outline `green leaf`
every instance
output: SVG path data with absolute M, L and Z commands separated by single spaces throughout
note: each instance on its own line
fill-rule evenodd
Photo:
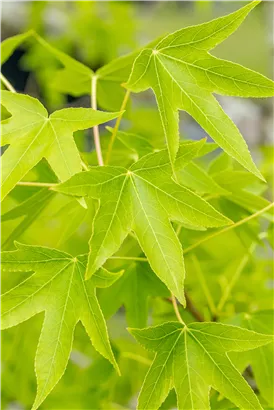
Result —
M 121 278 L 110 287 L 100 292 L 99 297 L 100 304 L 103 312 L 106 317 L 113 315 L 123 304 L 125 308 L 127 323 L 129 326 L 144 327 L 147 325 L 148 313 L 148 307 L 149 297 L 156 296 L 169 297 L 169 293 L 167 289 L 151 270 L 147 263 L 136 263 L 134 262 L 125 267 L 125 272 Z
M 273 342 L 254 350 L 245 353 L 246 359 L 252 367 L 256 382 L 260 392 L 270 406 L 274 406 L 274 394 L 273 390 L 274 380 L 274 375 L 273 371 L 274 365 L 274 342 Z M 234 325 L 243 327 L 253 331 L 259 332 L 265 334 L 274 334 L 274 320 L 273 310 L 264 310 L 262 311 L 247 313 L 242 313 L 229 320 L 228 322 Z M 237 361 L 233 362 L 237 365 Z
M 86 255 L 75 258 L 68 254 L 57 250 L 43 247 L 25 245 L 16 243 L 17 251 L 2 252 L 2 269 L 7 272 L 28 271 L 36 272 L 2 296 L 2 328 L 5 329 L 16 325 L 41 312 L 45 312 L 45 317 L 37 349 L 35 361 L 35 367 L 38 385 L 37 393 L 33 409 L 37 409 L 64 374 L 71 352 L 75 326 L 80 319 L 96 350 L 111 362 L 115 368 L 119 371 L 110 346 L 105 321 L 96 297 L 95 286 L 106 286 L 118 279 L 121 273 L 114 275 L 103 269 L 96 273 L 90 281 L 84 281 Z
M 36 99 L 25 95 L 12 93 L 8 91 L 2 91 L 2 103 L 12 116 L 2 122 L 2 145 L 10 144 L 9 148 L 5 151 L 2 160 L 2 198 L 4 198 L 14 187 L 42 158 L 46 158 L 53 170 L 61 181 L 64 181 L 82 169 L 80 156 L 73 138 L 73 132 L 91 127 L 105 122 L 117 117 L 120 113 L 110 113 L 97 111 L 86 108 L 69 108 L 56 111 L 49 116 L 46 110 L 40 102 Z
M 121 141 L 124 146 L 135 153 L 136 154 L 138 159 L 145 155 L 154 151 L 154 147 L 150 144 L 149 140 L 137 134 L 125 132 L 123 131 L 117 131 L 117 133 L 116 138 Z M 111 133 L 113 133 L 113 128 L 112 128 L 108 126 L 105 128 Z
M 178 120 L 178 110 L 184 110 L 190 114 L 215 141 L 219 146 L 247 169 L 263 180 L 263 178 L 253 162 L 245 142 L 236 126 L 224 112 L 212 93 L 250 97 L 265 97 L 272 96 L 274 92 L 273 82 L 262 75 L 233 63 L 213 57 L 208 52 L 235 31 L 247 15 L 259 2 L 253 1 L 237 11 L 229 15 L 204 24 L 184 28 L 163 38 L 154 48 L 144 48 L 135 60 L 131 74 L 126 87 L 133 92 L 140 92 L 152 87 L 155 94 L 169 151 L 171 162 L 175 160 L 179 145 Z
M 33 31 L 31 30 L 25 33 L 16 35 L 5 40 L 1 42 L 1 65 L 4 64 L 13 53 L 15 49 L 21 45 L 24 41 L 33 35 Z
M 157 410 L 168 395 L 169 392 L 174 386 L 177 396 L 179 410 L 202 409 L 210 409 L 209 400 L 209 391 L 211 386 L 241 408 L 262 409 L 257 397 L 227 356 L 227 352 L 234 351 L 243 351 L 253 349 L 264 345 L 273 340 L 272 336 L 257 333 L 237 327 L 215 323 L 193 323 L 187 326 L 174 322 L 168 322 L 157 326 L 144 329 L 129 329 L 130 332 L 146 349 L 156 351 L 156 356 L 146 376 L 138 401 L 138 409 Z
M 89 171 L 79 173 L 64 183 L 57 186 L 54 190 L 70 195 L 81 196 L 89 196 L 100 200 L 100 207 L 96 215 L 93 225 L 93 233 L 89 243 L 90 251 L 86 277 L 89 278 L 113 254 L 117 251 L 129 233 L 133 229 L 138 239 L 140 245 L 147 257 L 152 269 L 181 302 L 185 304 L 183 285 L 185 272 L 182 247 L 170 222 L 172 220 L 197 226 L 221 226 L 231 222 L 222 215 L 204 200 L 186 188 L 178 184 L 171 178 L 172 172 L 167 150 L 163 150 L 145 156 L 128 169 L 108 166 L 102 167 L 92 167 Z M 186 144 L 181 147 L 181 161 L 184 156 L 188 157 L 189 150 L 193 153 L 193 144 Z
M 221 195 L 226 195 L 230 193 L 223 188 L 205 171 L 200 166 L 193 162 L 189 163 L 184 169 L 176 173 L 179 183 L 186 186 L 200 194 L 210 193 L 216 195 L 220 194 Z
M 23 216 L 25 217 L 13 231 L 9 233 L 8 237 L 5 240 L 2 245 L 2 250 L 7 249 L 14 241 L 16 239 L 18 240 L 20 237 L 31 224 L 36 220 L 43 210 L 48 204 L 54 194 L 53 192 L 48 190 L 47 188 L 43 188 L 9 211 L 3 214 L 1 218 L 2 223 L 5 222 L 22 217 Z
M 51 86 L 57 91 L 77 97 L 86 94 L 91 94 L 92 90 L 92 79 L 96 75 L 98 105 L 107 110 L 119 110 L 126 90 L 120 84 L 125 82 L 129 76 L 133 62 L 138 54 L 138 51 L 116 59 L 112 61 L 95 72 L 88 67 L 69 56 L 51 45 L 35 33 L 36 40 L 48 51 L 56 57 L 63 66 L 63 68 L 59 70 L 54 74 Z

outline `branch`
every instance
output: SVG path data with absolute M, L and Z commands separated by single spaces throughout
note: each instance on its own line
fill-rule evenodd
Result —
M 94 125 L 93 130 L 95 147 L 98 161 L 98 165 L 102 166 L 104 165 L 101 148 L 100 140 L 99 127 L 98 125 Z M 94 75 L 92 78 L 91 97 L 91 105 L 94 110 L 97 110 L 97 77 Z
M 178 321 L 184 325 L 185 325 L 185 323 L 182 318 L 179 311 L 176 298 L 175 297 L 172 293 L 171 295 L 171 299 L 175 313 L 178 320 Z
M 108 162 L 109 163 L 113 147 L 116 137 L 124 111 L 126 107 L 130 92 L 131 91 L 127 90 L 124 97 L 120 110 L 121 112 L 119 116 L 116 121 L 115 126 L 113 130 L 109 144 L 105 162 L 107 166 Z
M 185 293 L 186 303 L 186 307 L 193 316 L 197 321 L 202 322 L 204 321 L 204 317 L 202 315 L 197 309 L 193 303 L 191 299 L 187 293 L 186 291 Z
M 35 182 L 27 182 L 21 181 L 16 183 L 17 186 L 25 186 L 42 187 L 46 187 L 50 188 L 56 185 L 59 185 L 56 183 L 51 183 Z
M 12 92 L 12 93 L 16 93 L 16 91 L 9 81 L 7 79 L 1 72 L 0 74 L 0 78 L 2 82 L 8 90 Z
M 274 203 L 271 203 L 271 204 L 251 215 L 219 231 L 217 231 L 208 236 L 203 238 L 199 241 L 197 242 L 185 249 L 183 253 L 185 254 L 189 252 L 202 244 L 210 239 L 230 230 L 231 230 L 257 217 L 264 213 L 270 209 L 274 206 Z

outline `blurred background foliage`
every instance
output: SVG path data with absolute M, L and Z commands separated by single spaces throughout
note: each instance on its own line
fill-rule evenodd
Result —
M 94 2 L 86 1 L 7 1 L 2 4 L 2 39 L 33 29 L 51 44 L 95 70 L 116 58 L 135 50 L 161 35 L 192 24 L 197 24 L 233 11 L 244 3 L 225 1 L 98 1 Z M 117 376 L 109 363 L 95 352 L 82 328 L 78 326 L 70 362 L 64 377 L 43 404 L 40 409 L 135 409 L 138 392 L 153 357 L 136 344 L 126 331 L 126 327 L 160 323 L 164 320 L 176 320 L 165 289 L 145 263 L 134 263 L 128 268 L 125 276 L 110 288 L 98 292 L 102 307 L 107 318 L 114 350 L 122 373 L 121 377 Z M 226 320 L 241 312 L 252 312 L 272 308 L 273 292 L 272 252 L 269 243 L 273 242 L 273 215 L 270 211 L 260 220 L 255 220 L 209 241 L 186 256 L 187 274 L 186 287 L 195 305 L 206 319 L 210 320 L 217 315 L 220 320 Z M 266 206 L 272 198 L 273 176 L 273 108 L 271 100 L 229 98 L 221 97 L 220 101 L 225 110 L 241 130 L 251 149 L 252 153 L 268 184 L 261 183 L 241 168 L 212 144 L 208 154 L 196 160 L 185 169 L 182 179 L 184 184 L 206 198 L 226 215 L 237 221 Z M 87 210 L 73 199 L 42 189 L 18 186 L 4 201 L 2 207 L 2 250 L 14 249 L 13 241 L 59 248 L 75 255 L 87 252 L 93 217 L 98 204 L 91 200 Z M 34 355 L 43 318 L 39 316 L 6 331 L 2 342 L 2 409 L 30 409 L 35 393 Z M 27 93 L 40 99 L 50 111 L 67 106 L 90 106 L 90 96 L 76 97 L 59 93 L 52 85 L 52 79 L 60 65 L 55 57 L 36 42 L 26 40 L 3 65 L 2 72 L 19 92 Z M 263 2 L 250 15 L 236 33 L 214 50 L 214 55 L 234 61 L 271 77 L 273 73 L 273 2 Z M 140 135 L 148 142 L 151 149 L 164 147 L 164 143 L 161 125 L 154 98 L 150 91 L 131 97 L 131 107 L 121 125 L 121 130 Z M 116 141 L 111 164 L 127 165 L 149 148 L 141 143 L 134 151 L 125 144 L 128 136 L 121 133 Z M 97 164 L 90 131 L 75 133 L 76 141 L 84 159 L 90 164 Z M 181 139 L 199 139 L 205 136 L 203 130 L 185 114 L 180 113 Z M 56 178 L 44 160 L 25 177 L 27 181 L 56 182 Z M 207 235 L 208 231 L 197 231 L 185 226 L 179 234 L 185 248 Z M 140 250 L 133 236 L 128 238 L 119 252 L 124 255 L 140 255 Z M 211 409 L 236 408 L 213 390 L 211 396 Z M 2 292 L 8 289 L 25 278 L 24 274 L 2 277 Z M 111 133 L 101 126 L 103 152 L 108 144 Z M 175 397 L 172 391 L 161 409 L 175 408 Z M 271 404 L 267 393 L 261 392 L 259 397 L 265 407 Z M 113 270 L 124 267 L 121 262 L 110 261 L 106 266 Z M 181 311 L 186 322 L 194 320 L 190 312 Z M 257 389 L 252 372 L 245 377 Z M 222 195 L 222 188 L 228 191 L 231 195 Z M 216 183 L 220 190 L 220 195 L 216 195 Z

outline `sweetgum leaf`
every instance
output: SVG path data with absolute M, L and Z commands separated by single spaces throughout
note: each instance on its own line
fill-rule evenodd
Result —
M 117 251 L 129 233 L 133 229 L 144 252 L 153 270 L 169 289 L 181 302 L 185 304 L 183 284 L 185 273 L 183 258 L 183 250 L 171 224 L 170 219 L 195 226 L 210 227 L 221 226 L 231 222 L 203 199 L 188 189 L 176 183 L 172 178 L 172 171 L 167 150 L 163 150 L 156 153 L 146 155 L 128 169 L 110 166 L 100 167 L 93 167 L 88 171 L 77 174 L 64 183 L 54 187 L 56 191 L 75 196 L 89 196 L 100 200 L 100 206 L 93 223 L 93 232 L 89 243 L 90 251 L 86 277 L 89 278 L 113 254 Z M 181 163 L 184 157 L 189 158 L 189 152 L 195 152 L 196 142 L 182 145 L 178 159 Z
M 274 380 L 274 375 L 273 371 L 274 363 L 274 342 L 273 342 L 254 350 L 245 353 L 247 362 L 252 366 L 252 370 L 254 374 L 257 385 L 261 394 L 270 406 L 274 406 L 274 394 L 273 390 Z M 264 310 L 250 313 L 242 313 L 227 321 L 234 325 L 243 327 L 248 329 L 254 331 L 266 334 L 274 334 L 274 310 Z M 237 364 L 237 355 L 234 363 Z
M 8 38 L 1 42 L 1 65 L 4 64 L 13 53 L 15 49 L 21 45 L 22 43 L 33 35 L 33 31 L 31 30 L 25 33 L 16 35 L 12 37 Z
M 16 243 L 17 251 L 2 252 L 2 269 L 9 272 L 34 271 L 35 273 L 2 296 L 2 330 L 14 326 L 41 312 L 45 312 L 45 317 L 36 353 L 35 365 L 38 387 L 33 409 L 37 409 L 64 374 L 71 352 L 75 326 L 80 319 L 96 350 L 111 362 L 115 368 L 119 371 L 110 346 L 105 321 L 96 297 L 95 287 L 107 287 L 120 277 L 121 272 L 114 274 L 100 268 L 89 282 L 84 280 L 86 256 L 82 255 L 75 258 L 68 254 L 57 250 L 43 247 L 25 245 Z
M 13 115 L 2 122 L 2 140 L 1 145 L 9 144 L 9 148 L 4 153 L 2 157 L 2 200 L 14 187 L 42 158 L 46 158 L 54 172 L 61 181 L 66 180 L 74 174 L 81 171 L 81 159 L 77 148 L 73 138 L 73 132 L 80 130 L 86 129 L 95 125 L 103 123 L 117 117 L 120 113 L 110 113 L 97 111 L 87 108 L 69 108 L 56 111 L 49 116 L 43 105 L 36 99 L 26 95 L 20 94 L 15 94 L 8 91 L 2 91 L 2 104 Z
M 225 113 L 212 93 L 235 95 L 243 97 L 268 97 L 274 94 L 274 82 L 262 75 L 237 64 L 213 57 L 209 51 L 235 31 L 247 15 L 259 2 L 253 1 L 237 11 L 228 15 L 200 25 L 184 28 L 161 39 L 154 48 L 144 48 L 135 60 L 130 77 L 126 85 L 128 89 L 134 92 L 141 92 L 151 87 L 155 94 L 169 151 L 171 162 L 175 160 L 179 146 L 178 119 L 178 110 L 183 110 L 189 113 L 215 141 L 220 147 L 256 176 L 263 178 L 253 162 L 245 142 L 236 126 Z
M 272 336 L 257 333 L 237 327 L 218 323 L 192 323 L 188 326 L 174 322 L 168 322 L 158 326 L 141 329 L 129 329 L 130 333 L 147 349 L 156 352 L 156 356 L 146 376 L 138 401 L 138 409 L 157 410 L 168 395 L 169 391 L 174 387 L 177 395 L 178 409 L 183 410 L 195 409 L 200 410 L 210 409 L 209 400 L 209 392 L 211 386 L 241 408 L 262 409 L 257 397 L 227 356 L 227 352 L 234 351 L 243 351 L 253 349 L 265 345 L 273 340 Z
M 39 35 L 35 34 L 37 41 L 49 52 L 57 58 L 63 67 L 54 74 L 51 86 L 56 90 L 62 93 L 68 94 L 76 97 L 87 94 L 91 94 L 92 90 L 92 80 L 95 75 L 97 79 L 97 98 L 99 106 L 107 110 L 119 110 L 126 90 L 120 84 L 125 82 L 129 76 L 133 62 L 138 54 L 138 50 L 130 54 L 118 58 L 112 61 L 95 72 L 88 67 L 54 47 L 44 40 Z
M 177 173 L 178 182 L 194 190 L 200 194 L 210 193 L 215 195 L 217 194 L 226 195 L 230 193 L 223 188 L 204 170 L 197 164 L 192 162 Z
M 154 151 L 153 147 L 147 138 L 144 137 L 134 133 L 127 132 L 121 131 L 117 131 L 116 137 L 118 140 L 122 142 L 122 144 L 130 150 L 137 154 L 137 157 L 140 158 L 145 155 Z M 105 128 L 111 133 L 113 133 L 113 128 L 112 128 L 108 126 Z

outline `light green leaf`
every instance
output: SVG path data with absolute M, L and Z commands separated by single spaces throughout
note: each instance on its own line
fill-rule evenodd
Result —
M 17 251 L 2 252 L 2 269 L 8 272 L 27 271 L 34 271 L 35 273 L 2 296 L 2 328 L 5 329 L 16 325 L 41 312 L 45 312 L 45 317 L 37 349 L 35 361 L 35 367 L 38 385 L 37 393 L 33 409 L 37 409 L 57 383 L 65 372 L 71 351 L 75 327 L 79 320 L 82 322 L 96 350 L 111 362 L 115 368 L 119 371 L 110 346 L 105 321 L 96 297 L 95 286 L 105 286 L 112 283 L 119 278 L 120 272 L 116 275 L 109 273 L 104 269 L 94 275 L 93 280 L 85 281 L 84 277 L 86 256 L 73 257 L 66 253 L 53 249 L 16 243 Z
M 179 410 L 202 410 L 210 409 L 209 400 L 209 391 L 211 386 L 242 409 L 262 409 L 257 397 L 227 356 L 227 352 L 234 351 L 243 351 L 253 349 L 264 345 L 273 340 L 272 336 L 257 333 L 237 327 L 215 323 L 193 323 L 187 326 L 174 322 L 168 322 L 155 327 L 143 329 L 129 329 L 130 332 L 146 349 L 156 351 L 156 356 L 146 376 L 139 398 L 138 409 L 158 410 L 170 391 L 174 387 L 176 392 Z
M 53 79 L 51 84 L 57 91 L 62 92 L 69 94 L 73 96 L 79 96 L 85 94 L 89 94 L 91 91 L 91 82 L 95 72 L 91 69 L 50 44 L 42 38 L 37 34 L 35 32 L 34 36 L 38 42 L 40 44 L 49 52 L 56 57 L 59 62 L 65 67 L 58 71 Z
M 16 48 L 20 46 L 23 42 L 33 35 L 33 31 L 31 30 L 25 33 L 16 35 L 12 37 L 8 38 L 1 42 L 1 65 L 4 64 L 13 53 Z
M 8 249 L 15 239 L 19 239 L 20 237 L 38 217 L 51 200 L 54 193 L 46 188 L 43 188 L 9 211 L 5 213 L 1 217 L 1 223 L 6 222 L 24 216 L 24 218 L 13 231 L 9 232 L 8 236 L 2 244 L 2 250 Z
M 135 156 L 137 153 L 137 159 L 138 159 L 145 155 L 154 151 L 154 147 L 150 144 L 149 140 L 137 134 L 122 131 L 118 131 L 116 137 L 117 139 L 121 141 L 124 146 L 135 153 Z M 113 128 L 112 128 L 108 126 L 106 128 L 109 132 L 113 133 Z
M 205 170 L 195 163 L 192 162 L 183 169 L 176 173 L 178 180 L 178 182 L 185 186 L 186 186 L 200 194 L 210 193 L 216 195 L 220 194 L 221 195 L 226 195 L 230 193 L 220 186 Z
M 25 95 L 12 93 L 8 91 L 2 91 L 2 103 L 12 116 L 2 122 L 2 145 L 10 144 L 2 157 L 2 198 L 4 198 L 14 187 L 43 157 L 46 158 L 53 170 L 62 182 L 81 170 L 81 159 L 77 148 L 73 138 L 73 132 L 91 127 L 105 122 L 117 117 L 120 113 L 110 113 L 97 111 L 86 108 L 69 108 L 56 111 L 49 116 L 46 110 L 40 102 L 36 99 Z
M 178 110 L 184 110 L 189 113 L 216 142 L 225 151 L 246 168 L 260 178 L 263 178 L 253 162 L 245 142 L 236 126 L 224 112 L 211 92 L 246 97 L 265 97 L 272 96 L 274 92 L 273 82 L 262 75 L 230 62 L 213 57 L 207 52 L 235 31 L 247 15 L 259 2 L 253 1 L 237 11 L 229 15 L 204 24 L 185 28 L 167 36 L 163 39 L 153 48 L 144 48 L 135 60 L 131 74 L 126 87 L 133 92 L 140 92 L 152 87 L 155 94 L 169 151 L 171 162 L 175 160 L 179 146 L 178 119 Z
M 254 350 L 244 353 L 245 360 L 252 366 L 252 370 L 254 374 L 257 385 L 261 394 L 270 406 L 274 406 L 274 393 L 273 389 L 274 381 L 274 375 L 273 371 L 274 365 L 274 342 L 273 342 Z M 240 326 L 248 329 L 254 331 L 269 335 L 274 333 L 274 319 L 273 310 L 264 310 L 250 313 L 242 313 L 228 320 L 227 322 L 237 326 Z M 235 356 L 235 361 L 233 356 L 231 356 L 235 364 L 237 365 L 237 356 Z
M 115 313 L 123 304 L 126 311 L 127 324 L 130 326 L 143 327 L 147 326 L 148 312 L 148 302 L 150 296 L 154 296 L 169 297 L 169 293 L 167 289 L 149 267 L 147 263 L 137 263 L 133 262 L 125 267 L 125 273 L 120 279 L 111 286 L 99 293 L 99 299 L 102 310 L 105 316 L 109 317 Z
M 119 110 L 126 90 L 120 85 L 128 79 L 134 59 L 138 56 L 138 51 L 116 59 L 112 61 L 95 72 L 88 67 L 69 56 L 51 45 L 35 33 L 36 39 L 43 47 L 57 58 L 64 67 L 57 71 L 53 77 L 51 85 L 57 91 L 77 97 L 86 94 L 91 94 L 92 90 L 92 79 L 96 75 L 98 105 L 107 110 Z
M 185 273 L 182 247 L 169 220 L 174 220 L 196 226 L 221 226 L 231 222 L 222 215 L 204 200 L 186 188 L 178 184 L 171 178 L 172 172 L 167 150 L 163 150 L 156 153 L 146 155 L 128 169 L 108 166 L 102 167 L 93 167 L 89 171 L 80 173 L 53 189 L 68 195 L 83 196 L 89 196 L 100 200 L 100 207 L 96 215 L 93 225 L 93 233 L 89 242 L 90 250 L 88 265 L 86 275 L 88 279 L 113 254 L 117 251 L 129 233 L 133 229 L 138 239 L 140 245 L 147 257 L 152 269 L 181 302 L 185 303 L 183 285 Z M 189 158 L 188 149 L 193 153 L 193 144 L 184 144 L 181 152 L 182 156 Z

